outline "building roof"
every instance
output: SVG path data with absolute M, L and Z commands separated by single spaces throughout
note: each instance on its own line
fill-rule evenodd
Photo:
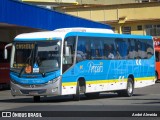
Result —
M 59 28 L 77 27 L 81 27 L 100 28 L 105 28 L 110 29 L 112 28 L 108 25 L 81 18 L 66 14 L 52 10 L 49 10 L 49 9 L 36 6 L 13 0 L 1 0 L 0 9 L 0 15 L 1 13 L 0 20 L 0 26 L 4 24 L 10 24 L 14 25 L 27 27 L 39 29 L 48 30 L 53 30 Z

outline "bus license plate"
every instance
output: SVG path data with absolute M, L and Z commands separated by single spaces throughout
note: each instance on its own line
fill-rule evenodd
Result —
M 38 92 L 36 91 L 33 91 L 29 92 L 29 95 L 38 95 Z

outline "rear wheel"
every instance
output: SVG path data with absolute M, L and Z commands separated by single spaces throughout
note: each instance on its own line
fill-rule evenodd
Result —
M 119 96 L 127 97 L 131 97 L 133 95 L 134 87 L 134 83 L 132 79 L 130 78 L 128 78 L 127 86 L 126 90 L 119 91 L 117 92 Z

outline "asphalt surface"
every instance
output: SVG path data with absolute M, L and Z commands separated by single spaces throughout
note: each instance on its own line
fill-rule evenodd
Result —
M 75 116 L 82 118 L 87 116 L 87 119 L 91 119 L 92 116 L 94 118 L 91 120 L 94 120 L 96 116 L 100 116 L 101 119 L 105 119 L 107 115 L 108 120 L 109 119 L 113 119 L 113 117 L 120 118 L 122 115 L 123 119 L 124 120 L 128 118 L 126 116 L 132 114 L 147 112 L 148 113 L 153 112 L 151 113 L 156 113 L 158 117 L 145 117 L 145 120 L 154 120 L 159 118 L 160 120 L 160 83 L 157 83 L 154 85 L 142 88 L 135 89 L 134 94 L 132 97 L 120 97 L 115 93 L 101 93 L 99 98 L 93 99 L 89 99 L 87 98 L 83 95 L 81 95 L 81 100 L 79 101 L 73 101 L 72 96 L 68 96 L 48 97 L 41 97 L 41 101 L 37 103 L 33 102 L 33 101 L 32 97 L 25 96 L 21 97 L 15 97 L 11 96 L 10 90 L 1 90 L 0 93 L 0 110 L 1 112 L 6 111 L 16 111 L 22 112 L 29 111 L 36 112 L 49 111 L 49 116 L 47 117 L 57 117 L 57 119 L 61 119 L 59 118 L 64 115 L 66 120 L 70 119 L 74 119 Z M 129 119 L 132 119 L 134 118 L 139 119 L 144 119 L 144 115 L 142 118 L 142 116 L 140 117 L 133 117 Z M 68 113 L 73 117 L 69 118 L 70 117 L 65 114 L 69 114 Z M 51 114 L 56 112 L 56 115 Z M 57 113 L 61 111 L 61 114 Z M 81 115 L 84 117 L 80 117 Z

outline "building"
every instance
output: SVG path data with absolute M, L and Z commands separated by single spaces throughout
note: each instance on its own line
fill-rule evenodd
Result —
M 59 8 L 61 9 L 57 8 L 57 10 L 62 11 L 69 14 L 97 21 L 111 25 L 114 30 L 118 33 L 131 34 L 151 35 L 154 36 L 160 36 L 160 13 L 159 15 L 160 7 L 160 2 L 146 2 L 144 3 L 129 3 L 123 4 L 103 5 L 93 5 L 89 6 L 85 5 L 81 5 L 74 7 L 69 6 L 71 7 Z
M 15 36 L 22 33 L 39 31 L 46 30 L 52 30 L 60 28 L 69 27 L 89 27 L 94 28 L 92 27 L 101 28 L 106 28 L 110 29 L 111 27 L 108 25 L 78 17 L 63 13 L 55 11 L 55 10 L 48 9 L 41 7 L 24 3 L 20 0 L 0 0 L 0 42 L 12 42 Z M 65 5 L 68 5 L 66 2 Z
M 116 33 L 133 34 L 149 35 L 156 36 L 160 36 L 160 13 L 159 15 L 160 7 L 160 0 L 67 0 L 69 3 L 73 2 L 77 4 L 60 5 L 53 8 L 58 11 L 59 11 L 76 16 L 107 24 L 111 25 L 114 30 Z M 62 3 L 66 1 L 66 0 L 50 0 L 51 3 L 55 3 L 57 2 Z M 25 1 L 50 1 L 48 0 L 22 0 Z

